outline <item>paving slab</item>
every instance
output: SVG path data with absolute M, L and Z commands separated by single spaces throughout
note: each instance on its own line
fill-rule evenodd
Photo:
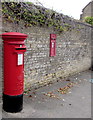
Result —
M 2 116 L 4 117 L 2 118 L 91 118 L 91 85 L 90 81 L 91 77 L 91 71 L 88 70 L 88 71 L 83 72 L 76 75 L 70 77 L 66 80 L 61 80 L 53 84 L 48 85 L 44 87 L 34 90 L 29 91 L 29 92 L 24 95 L 24 108 L 21 112 L 17 113 L 8 113 L 4 111 L 3 112 Z M 62 93 L 63 91 L 60 90 L 63 88 L 65 89 L 62 89 L 66 92 Z M 70 85 L 68 89 L 66 89 L 67 85 Z M 68 91 L 65 91 L 66 90 Z

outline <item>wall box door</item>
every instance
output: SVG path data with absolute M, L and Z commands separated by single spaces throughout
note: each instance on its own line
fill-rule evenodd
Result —
M 56 34 L 50 34 L 50 56 L 56 56 Z

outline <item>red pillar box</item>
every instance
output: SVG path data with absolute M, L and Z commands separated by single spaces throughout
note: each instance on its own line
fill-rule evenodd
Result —
M 26 50 L 26 46 L 24 45 L 24 41 L 27 37 L 27 35 L 25 34 L 20 33 L 16 32 L 7 32 L 9 33 L 4 33 L 1 35 L 3 40 L 4 40 L 3 44 L 4 52 L 4 82 L 3 99 L 3 109 L 8 112 L 18 112 L 22 110 L 23 108 L 23 92 L 24 84 L 23 86 L 24 82 L 24 53 Z
M 56 54 L 56 34 L 50 34 L 50 56 L 55 56 Z

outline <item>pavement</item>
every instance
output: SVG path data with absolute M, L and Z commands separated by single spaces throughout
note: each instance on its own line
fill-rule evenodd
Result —
M 92 83 L 90 82 L 91 76 L 91 72 L 89 69 L 88 71 L 82 72 L 76 75 L 72 76 L 65 80 L 61 80 L 53 84 L 50 84 L 41 88 L 29 91 L 27 91 L 24 95 L 24 106 L 22 111 L 18 113 L 10 113 L 3 111 L 2 112 L 2 117 L 5 118 L 91 118 L 91 85 Z

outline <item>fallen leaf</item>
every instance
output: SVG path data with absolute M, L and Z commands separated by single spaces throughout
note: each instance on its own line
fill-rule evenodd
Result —
M 32 95 L 29 95 L 29 97 L 32 97 Z
M 69 105 L 71 105 L 70 103 Z
M 65 94 L 69 92 L 70 88 L 73 87 L 74 83 L 72 82 L 70 83 L 68 83 L 65 87 L 61 88 L 60 87 L 57 91 L 61 93 L 61 94 Z
M 36 94 L 34 91 L 33 94 Z
M 66 81 L 70 81 L 68 78 Z
M 50 97 L 59 99 L 59 97 L 52 92 L 47 92 L 49 93 L 44 93 L 45 96 L 49 96 Z

